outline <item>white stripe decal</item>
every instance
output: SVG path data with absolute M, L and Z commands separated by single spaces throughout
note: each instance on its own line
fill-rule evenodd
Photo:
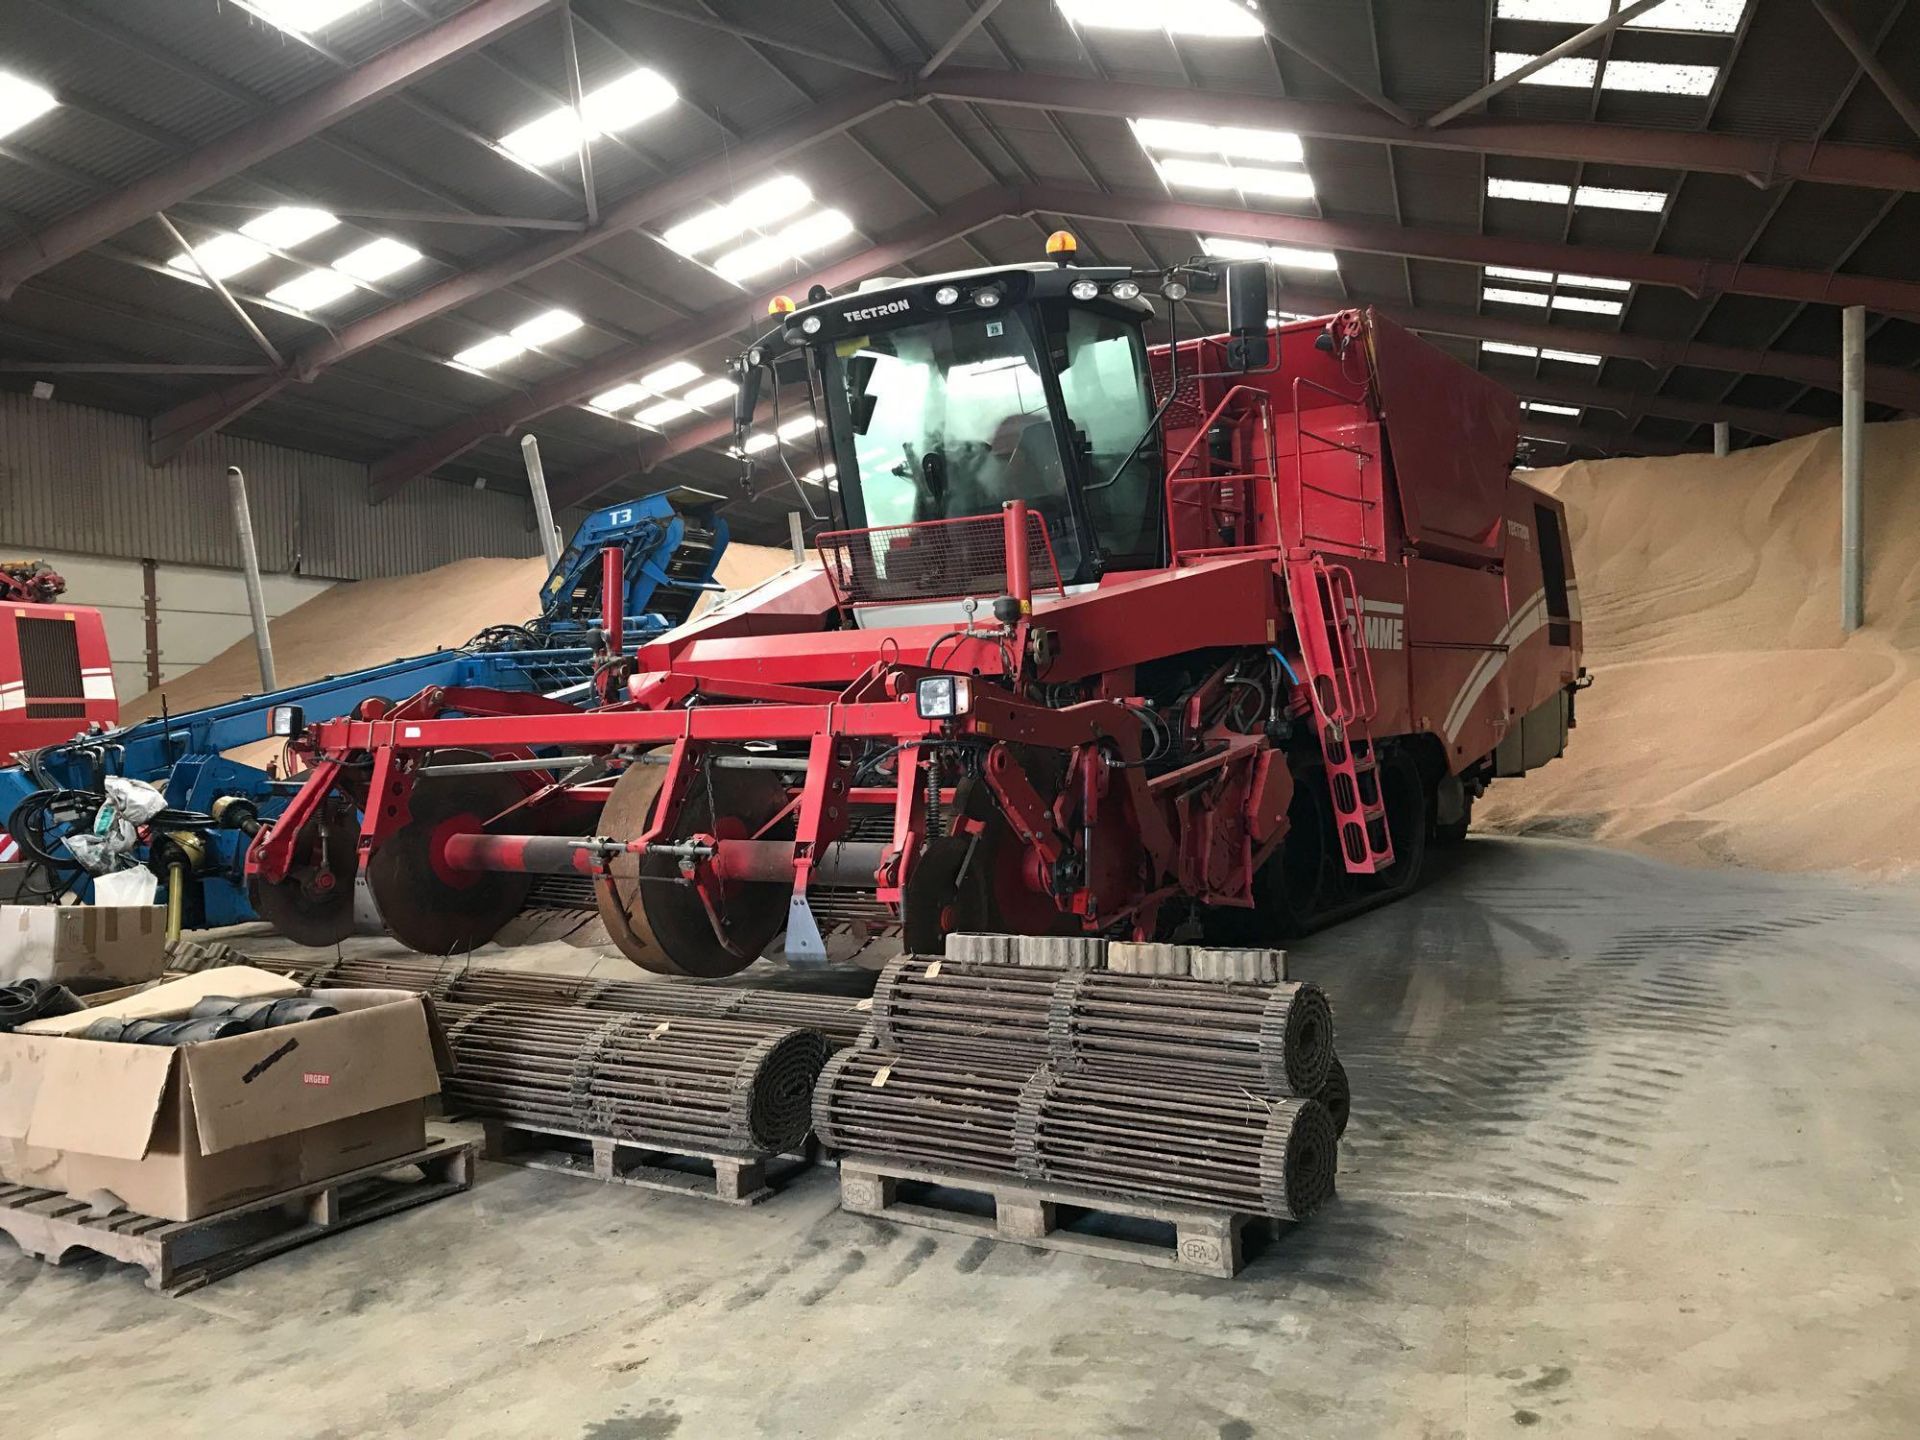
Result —
M 111 667 L 83 667 L 81 671 L 82 675 L 103 675 L 111 673 Z
M 113 682 L 110 672 L 98 674 L 94 673 L 82 673 L 82 688 L 83 698 L 87 700 L 112 700 L 116 697 Z
M 1543 589 L 1533 595 L 1512 615 L 1494 640 L 1494 645 L 1502 647 L 1484 654 L 1464 681 L 1442 725 L 1449 741 L 1453 741 L 1486 690 L 1505 663 L 1509 651 L 1537 631 L 1546 622 L 1546 599 Z

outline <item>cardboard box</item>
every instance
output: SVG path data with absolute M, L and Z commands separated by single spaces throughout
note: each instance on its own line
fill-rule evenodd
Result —
M 0 1179 L 91 1199 L 104 1190 L 132 1210 L 181 1221 L 422 1148 L 426 1100 L 437 1093 L 446 1051 L 428 1000 L 412 992 L 383 990 L 315 991 L 341 1011 L 339 1015 L 180 1048 L 82 1040 L 77 1033 L 104 1017 L 173 1018 L 205 996 L 278 996 L 304 993 L 293 981 L 246 967 L 228 967 L 187 976 L 80 1014 L 38 1020 L 0 1038 Z
M 93 981 L 124 985 L 152 979 L 162 972 L 166 964 L 164 907 L 0 905 L 0 985 L 31 978 L 56 982 Z

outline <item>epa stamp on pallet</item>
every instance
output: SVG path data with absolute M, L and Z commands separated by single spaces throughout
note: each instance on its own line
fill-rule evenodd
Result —
M 731 1154 L 708 1150 L 672 1148 L 660 1143 L 533 1127 L 488 1116 L 482 1122 L 487 1160 L 640 1188 L 691 1196 L 738 1207 L 754 1206 L 772 1197 L 791 1176 L 808 1165 L 806 1159 L 761 1153 Z
M 1001 1177 L 970 1172 L 918 1168 L 847 1156 L 840 1161 L 841 1204 L 848 1212 L 1032 1247 L 1227 1278 L 1235 1276 L 1245 1265 L 1249 1240 L 1271 1239 L 1279 1223 L 1267 1216 L 1124 1199 L 1096 1193 L 1010 1183 Z M 1103 1228 L 1128 1233 L 1088 1233 L 1086 1221 L 1105 1222 Z M 992 1213 L 982 1214 L 968 1197 L 985 1197 Z
M 173 1297 L 188 1293 L 277 1254 L 382 1217 L 470 1189 L 473 1178 L 474 1145 L 437 1143 L 413 1152 L 186 1221 L 162 1219 L 121 1208 L 104 1213 L 64 1192 L 0 1183 L 0 1229 L 11 1235 L 24 1254 L 57 1266 L 73 1251 L 91 1251 L 147 1270 L 147 1287 Z

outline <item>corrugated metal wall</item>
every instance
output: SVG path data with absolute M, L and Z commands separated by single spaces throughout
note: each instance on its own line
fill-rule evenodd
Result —
M 352 462 L 219 435 L 204 438 L 178 459 L 156 470 L 146 464 L 143 419 L 12 393 L 0 393 L 0 535 L 9 544 L 115 557 L 232 568 L 240 564 L 229 505 L 225 467 L 238 464 L 245 473 L 263 570 L 337 579 L 367 578 L 410 573 L 471 556 L 529 557 L 539 549 L 525 497 L 421 481 L 378 508 L 366 504 L 367 467 Z M 557 518 L 563 534 L 569 534 L 586 512 L 574 510 Z

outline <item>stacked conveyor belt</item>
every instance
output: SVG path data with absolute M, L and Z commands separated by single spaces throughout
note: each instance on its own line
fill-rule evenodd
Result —
M 1332 1195 L 1348 1103 L 1346 1078 L 1335 1057 L 1331 1009 L 1322 990 L 1308 982 L 1245 983 L 908 957 L 889 965 L 874 990 L 872 1045 L 852 1047 L 827 1062 L 814 1098 L 814 1129 L 824 1145 L 869 1165 L 914 1165 L 957 1177 L 998 1177 L 1065 1191 L 1300 1220 Z
M 699 1153 L 780 1154 L 800 1150 L 808 1134 L 812 1089 L 829 1050 L 822 1036 L 808 1029 L 740 1020 L 637 1014 L 611 1015 L 581 1010 L 495 1004 L 442 1007 L 455 1066 L 442 1087 L 446 1105 L 455 1113 L 498 1118 L 543 1130 L 596 1136 Z

